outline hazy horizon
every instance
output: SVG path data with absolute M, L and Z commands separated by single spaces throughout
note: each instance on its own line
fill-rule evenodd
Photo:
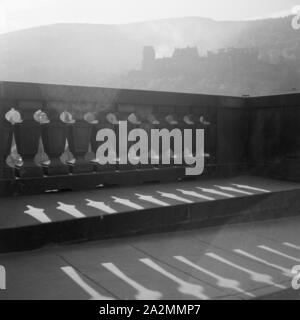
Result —
M 112 0 L 108 2 L 100 0 L 34 0 L 0 0 L 0 34 L 37 27 L 58 24 L 90 24 L 119 25 L 151 21 L 160 20 L 182 18 L 204 18 L 219 21 L 242 21 L 257 20 L 290 15 L 292 14 L 292 8 L 299 4 L 299 0 L 254 0 L 250 2 L 243 0 L 212 0 L 208 2 L 201 0 L 164 0 L 163 2 L 158 0 L 147 1 L 135 0 Z

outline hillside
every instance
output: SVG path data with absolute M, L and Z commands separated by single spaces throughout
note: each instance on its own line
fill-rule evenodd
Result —
M 170 55 L 175 47 L 196 46 L 201 54 L 205 54 L 207 50 L 214 50 L 229 47 L 258 47 L 262 57 L 266 60 L 276 63 L 278 57 L 283 56 L 295 63 L 300 59 L 300 32 L 292 29 L 290 25 L 291 21 L 290 17 L 255 21 L 229 22 L 216 21 L 208 19 L 191 17 L 118 25 L 76 24 L 59 24 L 39 27 L 0 35 L 0 80 L 10 80 L 90 85 L 113 85 L 113 79 L 131 70 L 140 69 L 143 45 L 154 45 L 158 56 Z

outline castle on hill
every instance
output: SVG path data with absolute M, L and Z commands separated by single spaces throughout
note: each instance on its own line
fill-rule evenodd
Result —
M 215 52 L 209 51 L 204 55 L 200 56 L 197 47 L 176 48 L 171 57 L 167 57 L 157 58 L 155 50 L 153 46 L 145 46 L 143 50 L 142 69 L 143 72 L 153 74 L 160 74 L 164 75 L 169 74 L 173 74 L 198 73 L 202 71 L 205 72 L 219 68 L 223 69 L 225 67 L 239 68 L 241 66 L 246 67 L 250 69 L 252 66 L 257 64 L 260 59 L 258 50 L 254 48 L 232 48 L 222 49 Z

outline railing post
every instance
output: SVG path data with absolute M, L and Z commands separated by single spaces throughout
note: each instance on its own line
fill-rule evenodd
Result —
M 42 131 L 42 138 L 44 149 L 49 158 L 50 162 L 47 164 L 43 164 L 45 174 L 50 176 L 55 175 L 66 175 L 69 173 L 67 165 L 63 164 L 60 159 L 60 157 L 64 152 L 66 144 L 67 134 L 68 129 L 65 123 L 62 122 L 59 117 L 60 108 L 58 107 L 56 110 L 55 104 L 49 104 L 47 107 L 47 115 L 50 121 L 41 125 Z
M 140 154 L 141 158 L 146 160 L 147 157 L 148 164 L 141 164 L 141 169 L 153 168 L 153 166 L 151 162 L 151 129 L 154 128 L 152 123 L 154 120 L 151 114 L 152 108 L 146 107 L 148 108 L 141 109 L 138 113 L 138 117 L 141 121 L 140 128 L 146 132 L 148 137 L 147 142 L 148 143 L 147 154 Z
M 205 162 L 211 164 L 216 160 L 217 132 L 217 124 L 216 117 L 212 116 L 211 112 L 208 112 L 206 108 L 195 108 L 193 114 L 193 119 L 195 124 L 194 127 L 195 133 L 197 129 L 204 129 L 204 150 Z
M 152 124 L 152 128 L 159 130 L 161 130 L 166 127 L 164 118 L 164 114 L 159 111 L 161 110 L 155 110 L 156 109 L 158 109 L 158 107 L 154 107 L 154 109 L 153 113 L 152 116 L 152 120 L 150 121 Z M 163 166 L 162 163 L 163 150 L 162 149 L 162 139 L 159 140 L 159 146 L 158 144 L 159 151 L 156 157 L 158 157 L 158 164 L 154 166 L 157 168 L 161 168 Z
M 6 113 L 9 109 L 5 108 L 4 103 L 0 103 L 0 132 L 1 140 L 2 140 L 0 144 L 0 179 L 10 179 L 14 178 L 13 169 L 7 165 L 6 160 L 9 155 L 11 151 L 13 132 L 12 124 L 5 118 Z
M 165 117 L 166 124 L 166 128 L 171 132 L 175 129 L 178 129 L 179 125 L 179 124 L 177 116 L 173 116 L 176 114 L 175 110 L 169 114 Z M 170 160 L 170 166 L 174 166 L 175 164 L 175 157 L 179 155 L 176 154 L 175 146 L 175 142 L 174 139 L 171 139 L 170 142 L 170 151 L 171 155 Z M 182 132 L 181 133 L 182 135 Z
M 161 107 L 159 111 L 159 113 L 157 117 L 159 121 L 159 128 L 160 130 L 165 129 L 171 130 L 176 127 L 177 123 L 177 121 L 173 116 L 174 110 L 173 108 L 168 106 L 169 107 Z M 159 148 L 160 152 L 159 156 L 160 160 L 160 164 L 164 167 L 171 167 L 174 162 L 174 157 L 172 145 L 173 145 L 173 141 L 170 141 L 170 146 L 169 150 L 163 150 L 163 143 L 162 139 L 160 139 L 159 144 Z M 163 164 L 163 159 L 169 156 L 170 156 L 170 163 L 168 164 Z
M 182 150 L 183 163 L 187 166 L 187 164 L 185 161 L 184 163 L 185 157 L 192 157 L 195 155 L 196 151 L 196 132 L 194 119 L 192 114 L 189 113 L 188 109 L 186 113 L 181 115 L 180 123 L 180 127 L 182 132 L 182 134 L 184 134 L 184 130 L 190 130 L 192 133 L 192 141 L 190 145 L 191 146 L 187 146 L 186 147 L 184 139 L 183 141 Z
M 22 158 L 22 165 L 16 165 L 16 172 L 18 177 L 23 178 L 39 177 L 43 176 L 43 171 L 41 166 L 36 165 L 34 158 L 38 151 L 39 146 L 40 132 L 40 124 L 34 120 L 34 112 L 40 109 L 38 102 L 23 102 L 19 104 L 18 108 L 22 118 L 22 122 L 16 123 L 14 126 L 14 131 L 17 148 L 18 152 Z
M 85 159 L 85 155 L 88 153 L 92 132 L 92 125 L 85 116 L 91 112 L 85 107 L 89 107 L 90 104 L 77 103 L 72 105 L 72 109 L 70 110 L 70 114 L 72 114 L 74 121 L 68 124 L 68 138 L 69 148 L 75 159 L 76 162 L 68 163 L 71 173 L 87 173 L 93 171 L 93 166 L 91 162 Z M 86 114 L 83 113 L 87 110 Z
M 158 154 L 152 154 L 153 151 L 155 151 L 151 145 L 151 130 L 154 129 L 159 129 L 160 123 L 159 121 L 153 113 L 151 109 L 151 112 L 147 115 L 146 120 L 147 120 L 144 126 L 145 129 L 148 135 L 148 151 L 149 153 L 148 158 L 149 164 L 149 168 L 154 167 L 159 167 L 160 155 L 160 150 L 156 153 Z M 157 164 L 154 162 L 158 161 L 158 163 Z
M 93 163 L 94 167 L 94 171 L 98 172 L 107 171 L 112 171 L 116 170 L 116 164 L 108 164 L 104 165 L 99 163 L 100 158 L 99 160 L 97 157 L 97 152 L 98 148 L 105 142 L 100 143 L 102 142 L 97 141 L 97 134 L 100 129 L 109 129 L 114 130 L 114 125 L 107 120 L 108 112 L 102 112 L 104 111 L 98 112 L 96 119 L 98 121 L 92 125 L 91 142 L 91 147 L 96 157 L 92 163 Z M 117 157 L 116 150 L 114 150 L 115 154 L 115 157 Z
M 117 169 L 121 171 L 122 170 L 128 170 L 133 169 L 133 166 L 129 163 L 129 159 L 127 157 L 127 164 L 125 164 L 121 163 L 121 159 L 126 157 L 127 156 L 127 151 L 131 143 L 127 142 L 127 150 L 123 150 L 123 154 L 119 147 L 120 143 L 119 139 L 120 137 L 120 129 L 119 122 L 121 121 L 127 121 L 127 134 L 128 134 L 130 125 L 128 122 L 128 117 L 129 113 L 123 110 L 125 108 L 120 105 L 118 107 L 118 111 L 116 115 L 118 122 L 114 124 L 114 130 L 116 134 L 117 154 L 118 160 Z M 131 107 L 129 110 L 132 111 Z
M 127 119 L 128 133 L 132 130 L 136 129 L 141 128 L 142 123 L 141 120 L 136 112 L 133 112 L 128 114 Z M 130 148 L 136 143 L 134 142 L 129 142 L 128 145 L 128 168 L 132 170 L 133 169 L 137 169 L 141 168 L 141 164 L 139 163 L 138 165 L 132 166 L 129 159 L 132 155 L 131 153 L 130 155 Z M 134 160 L 136 160 L 140 162 L 140 156 L 138 156 L 138 158 Z

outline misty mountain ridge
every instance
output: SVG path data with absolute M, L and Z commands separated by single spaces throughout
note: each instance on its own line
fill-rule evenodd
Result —
M 261 59 L 270 63 L 277 64 L 283 58 L 292 63 L 299 65 L 300 55 L 300 32 L 292 29 L 290 17 L 248 21 L 216 21 L 208 18 L 189 17 L 165 19 L 145 22 L 138 22 L 119 25 L 89 24 L 58 24 L 16 31 L 0 35 L 0 68 L 1 80 L 36 82 L 101 86 L 114 86 L 114 79 L 131 71 L 141 69 L 143 48 L 148 45 L 154 46 L 157 57 L 171 56 L 175 48 L 197 47 L 200 56 L 206 55 L 208 51 L 214 51 L 224 48 L 258 48 Z

